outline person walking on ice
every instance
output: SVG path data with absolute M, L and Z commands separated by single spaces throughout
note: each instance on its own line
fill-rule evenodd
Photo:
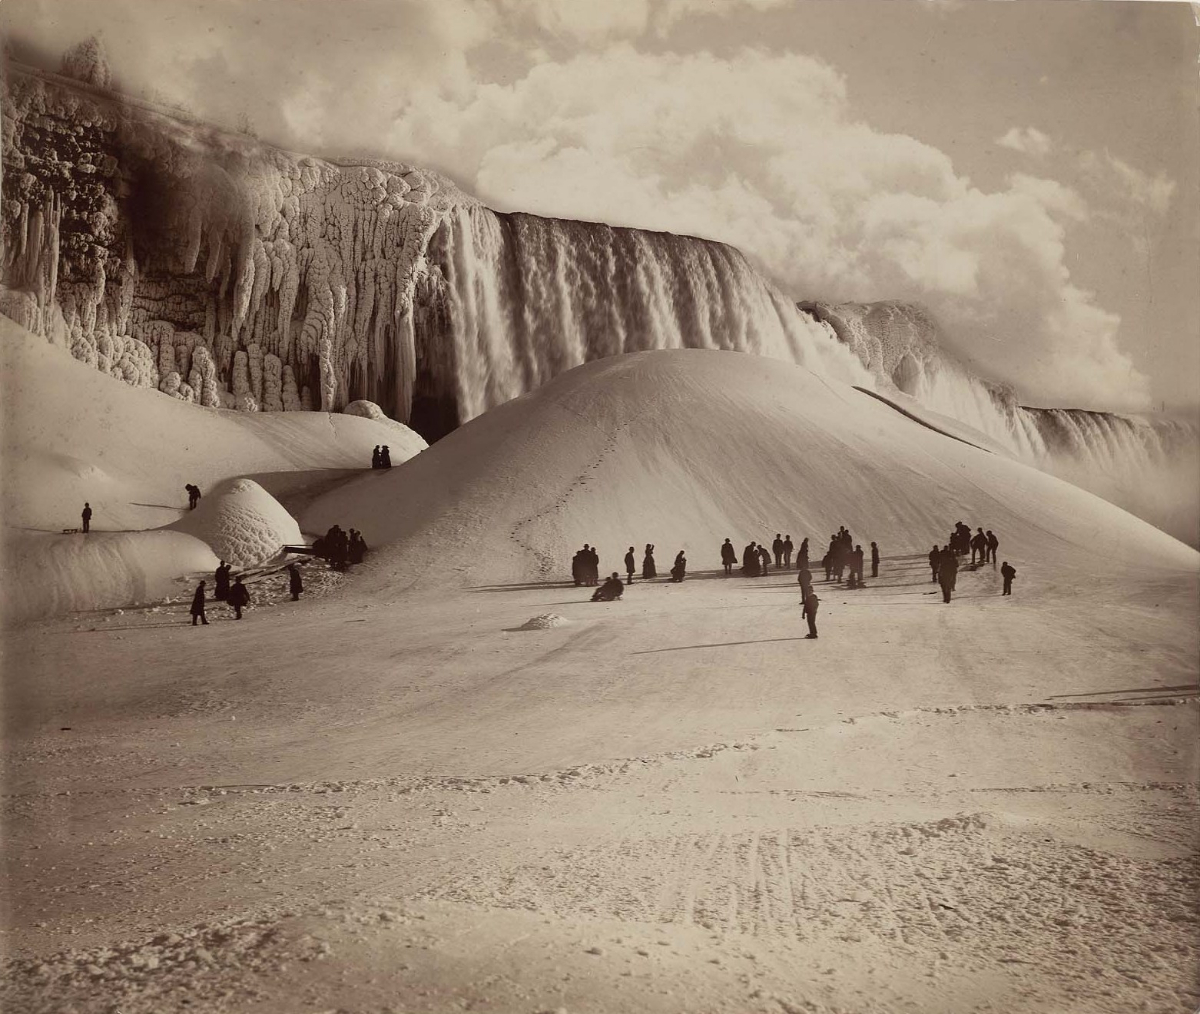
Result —
M 235 619 L 240 620 L 242 617 L 242 609 L 250 604 L 250 596 L 248 591 L 244 585 L 241 577 L 239 575 L 229 592 L 228 601 L 235 611 Z
M 202 580 L 199 584 L 195 591 L 191 606 L 191 611 L 192 625 L 195 626 L 198 620 L 204 625 L 209 625 L 205 613 L 205 592 L 206 582 Z
M 809 631 L 805 638 L 808 639 L 817 639 L 818 636 L 816 624 L 816 620 L 819 604 L 819 598 L 811 589 L 803 601 L 802 618 L 806 619 Z
M 91 518 L 93 513 L 89 503 L 86 501 L 84 507 L 81 513 L 82 525 L 82 532 L 86 534 L 89 532 Z
M 1002 595 L 1011 596 L 1012 582 L 1016 575 L 1016 570 L 1005 560 L 1000 569 L 1003 580 L 1003 586 Z

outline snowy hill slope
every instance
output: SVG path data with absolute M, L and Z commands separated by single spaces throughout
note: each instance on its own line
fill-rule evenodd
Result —
M 32 336 L 6 318 L 0 316 L 0 402 L 3 406 L 2 468 L 4 524 L 53 531 L 77 526 L 84 500 L 94 508 L 93 531 L 151 528 L 175 521 L 187 501 L 184 484 L 191 481 L 206 490 L 217 481 L 256 472 L 367 467 L 374 445 L 387 442 L 397 462 L 426 447 L 424 439 L 400 424 L 347 415 L 303 412 L 249 413 L 209 409 L 179 401 L 155 391 L 130 388 L 72 359 L 64 350 Z
M 627 547 L 654 543 L 660 573 L 683 548 L 693 570 L 718 567 L 718 544 L 728 535 L 740 550 L 749 539 L 770 541 L 777 532 L 810 538 L 813 559 L 820 559 L 829 533 L 844 523 L 865 547 L 873 538 L 889 553 L 927 551 L 959 519 L 996 530 L 1006 559 L 1094 569 L 1098 550 L 1107 564 L 1140 565 L 1195 571 L 1200 556 L 1187 546 L 1105 501 L 1027 466 L 935 431 L 858 390 L 821 378 L 804 368 L 731 352 L 672 349 L 615 357 L 582 366 L 464 426 L 391 475 L 353 482 L 316 501 L 301 518 L 302 529 L 319 530 L 334 522 L 362 529 L 371 545 L 390 544 L 373 565 L 376 581 L 392 585 L 512 582 L 566 577 L 571 553 L 586 541 L 600 547 L 602 571 L 618 570 Z

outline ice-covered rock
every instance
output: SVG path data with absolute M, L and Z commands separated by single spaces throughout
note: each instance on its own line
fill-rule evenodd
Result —
M 249 479 L 237 479 L 223 484 L 203 497 L 196 508 L 170 527 L 195 536 L 210 546 L 216 555 L 238 569 L 259 565 L 277 555 L 283 545 L 301 543 L 303 538 L 297 523 L 281 504 L 256 482 Z

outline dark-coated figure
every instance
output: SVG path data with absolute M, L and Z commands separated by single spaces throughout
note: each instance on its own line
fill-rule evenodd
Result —
M 987 545 L 987 557 L 985 562 L 989 562 L 996 563 L 996 551 L 998 547 L 998 539 L 991 530 L 986 531 Z
M 235 619 L 240 620 L 242 617 L 242 609 L 246 607 L 250 602 L 250 596 L 248 590 L 243 583 L 240 575 L 235 581 L 229 592 L 228 601 L 235 611 Z
M 765 544 L 759 544 L 760 571 L 760 576 L 768 576 L 771 556 Z
M 90 521 L 93 513 L 89 503 L 85 501 L 85 505 L 81 513 L 82 525 L 82 533 L 88 533 L 90 528 Z
M 970 539 L 971 559 L 972 565 L 986 562 L 987 548 L 987 538 L 982 529 L 978 527 L 976 535 Z
M 798 569 L 809 566 L 809 541 L 807 537 L 803 539 L 798 552 L 797 565 Z
M 938 581 L 943 594 L 943 601 L 948 604 L 951 600 L 951 594 L 955 590 L 958 565 L 957 554 L 947 546 L 943 553 L 939 563 L 938 576 Z
M 752 542 L 745 547 L 743 552 L 742 563 L 742 572 L 745 577 L 755 577 L 759 576 L 760 570 L 760 558 L 756 542 Z
M 720 549 L 721 559 L 725 575 L 730 576 L 732 572 L 732 567 L 737 561 L 737 556 L 735 548 L 733 547 L 729 538 L 726 538 Z
M 230 567 L 223 559 L 215 572 L 214 579 L 215 579 L 214 600 L 219 601 L 227 601 L 230 585 Z
M 684 580 L 686 573 L 686 559 L 684 551 L 681 550 L 676 557 L 670 572 L 672 582 L 676 583 L 680 583 Z
M 878 577 L 879 564 L 880 560 L 880 553 L 876 542 L 872 541 L 870 544 L 871 548 L 871 555 L 872 577 Z
M 632 585 L 636 568 L 635 548 L 630 546 L 624 558 L 624 562 L 627 575 L 627 585 Z
M 644 580 L 650 580 L 656 578 L 657 574 L 656 566 L 653 554 L 654 548 L 654 544 L 647 544 L 646 546 L 643 560 L 642 573 Z
M 817 639 L 818 635 L 817 631 L 816 620 L 819 604 L 819 598 L 815 593 L 810 591 L 803 601 L 802 618 L 807 619 L 808 633 L 805 639 Z
M 786 535 L 783 543 L 784 567 L 790 570 L 792 565 L 792 557 L 795 547 L 790 535 Z
M 611 576 L 593 593 L 591 601 L 612 601 L 620 599 L 623 595 L 624 587 L 617 572 L 613 572 Z
M 390 469 L 392 465 L 389 446 L 383 445 L 380 451 L 380 467 L 386 469 Z
M 928 555 L 928 559 L 932 574 L 931 580 L 936 583 L 938 579 L 938 574 L 941 557 L 941 549 L 935 544 Z
M 201 492 L 198 487 L 193 484 L 185 484 L 185 490 L 187 491 L 189 500 L 189 510 L 194 510 L 201 498 Z
M 774 555 L 774 560 L 776 568 L 782 567 L 783 559 L 784 544 L 782 538 L 781 533 L 777 533 L 772 543 L 772 551 Z
M 1012 592 L 1012 582 L 1016 575 L 1017 571 L 1005 560 L 1000 569 L 1003 581 L 1003 586 L 1002 595 L 1010 596 Z
M 198 620 L 204 625 L 209 625 L 205 613 L 205 593 L 206 581 L 201 581 L 195 591 L 191 606 L 191 611 L 192 625 L 195 626 Z
M 372 453 L 371 466 L 374 469 L 379 469 L 382 465 L 381 449 L 379 445 L 375 445 Z
M 303 588 L 303 583 L 298 564 L 293 562 L 288 565 L 289 579 L 289 591 L 293 601 L 298 601 Z

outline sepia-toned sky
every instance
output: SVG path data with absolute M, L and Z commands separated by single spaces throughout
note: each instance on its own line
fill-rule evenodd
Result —
M 232 126 L 250 122 L 263 139 L 314 154 L 374 154 L 437 168 L 495 208 L 687 233 L 731 242 L 795 299 L 917 299 L 935 311 L 957 348 L 983 374 L 1012 383 L 1028 404 L 1120 409 L 1195 408 L 1200 399 L 1200 30 L 1189 4 L 1085 0 L 374 0 L 3 0 L 0 24 L 16 57 L 55 69 L 62 49 L 99 31 L 120 86 Z

